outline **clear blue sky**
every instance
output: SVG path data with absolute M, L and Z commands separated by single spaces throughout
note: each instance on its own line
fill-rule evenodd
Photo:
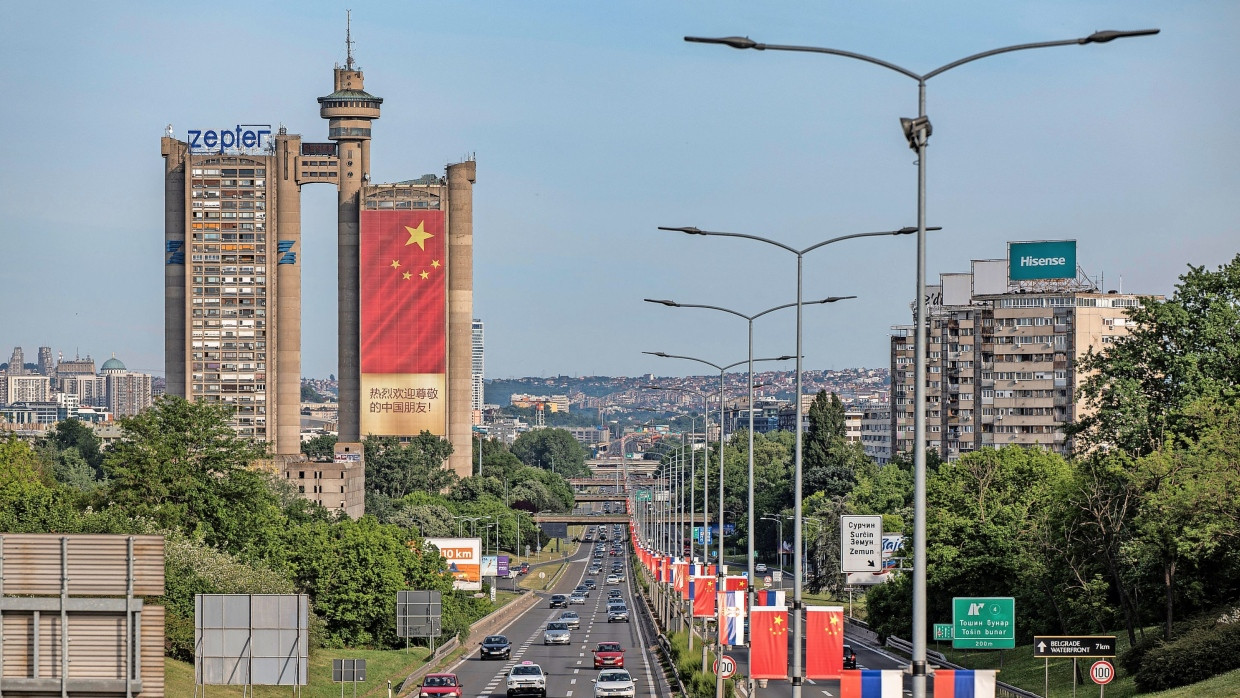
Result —
M 916 113 L 916 83 L 891 72 L 846 59 L 685 44 L 682 35 L 744 35 L 769 43 L 821 45 L 870 54 L 921 72 L 978 51 L 1016 43 L 1071 38 L 1101 29 L 1161 27 L 1161 36 L 1012 54 L 973 64 L 930 81 L 927 101 L 934 132 L 927 161 L 929 223 L 945 227 L 930 242 L 929 272 L 967 271 L 969 259 L 1002 257 L 1007 240 L 1076 238 L 1082 267 L 1129 292 L 1168 293 L 1188 264 L 1218 266 L 1240 250 L 1240 79 L 1240 4 L 1232 2 L 917 2 L 900 1 L 708 2 L 235 2 L 17 3 L 6 7 L 0 35 L 4 103 L 0 158 L 0 361 L 19 343 L 32 361 L 37 346 L 122 358 L 130 367 L 162 374 L 162 131 L 278 122 L 314 141 L 326 136 L 315 98 L 330 92 L 332 63 L 344 60 L 344 7 L 353 5 L 355 52 L 371 92 L 385 99 L 372 150 L 375 182 L 413 178 L 475 153 L 475 314 L 487 323 L 487 377 L 557 374 L 698 374 L 692 364 L 642 356 L 641 350 L 660 350 L 728 363 L 745 357 L 744 322 L 721 315 L 644 304 L 643 296 L 722 305 L 750 313 L 794 299 L 794 258 L 759 245 L 658 232 L 658 224 L 763 234 L 801 247 L 835 235 L 915 224 L 915 166 L 897 120 Z M 807 367 L 886 366 L 889 325 L 909 322 L 915 248 L 912 238 L 840 244 L 806 257 L 806 298 L 857 294 L 859 300 L 806 310 Z M 313 185 L 303 191 L 304 376 L 336 373 L 334 189 Z M 790 314 L 758 321 L 757 355 L 793 353 Z

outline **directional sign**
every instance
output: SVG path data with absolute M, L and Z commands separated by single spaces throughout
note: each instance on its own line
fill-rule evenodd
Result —
M 1034 658 L 1112 658 L 1116 656 L 1116 636 L 1034 636 Z
M 953 628 L 952 624 L 940 624 L 936 623 L 933 627 L 933 639 L 936 641 L 948 641 L 952 640 L 952 634 Z
M 637 489 L 636 492 L 636 501 L 641 502 L 647 502 L 651 501 L 651 490 L 647 489 Z
M 726 655 L 722 655 L 721 659 L 716 659 L 713 664 L 714 673 L 721 675 L 723 679 L 728 679 L 733 677 L 736 671 L 736 661 L 730 656 Z
M 1014 598 L 1010 597 L 955 597 L 953 601 L 953 626 L 952 635 L 953 649 L 1010 649 L 1015 647 L 1015 625 Z
M 841 533 L 841 543 L 840 548 L 842 572 L 875 572 L 882 569 L 882 517 L 877 515 L 847 515 L 840 517 Z
M 1090 672 L 1090 676 L 1096 684 L 1105 685 L 1109 683 L 1114 679 L 1115 673 L 1114 669 L 1111 663 L 1105 660 L 1099 660 L 1091 665 Z

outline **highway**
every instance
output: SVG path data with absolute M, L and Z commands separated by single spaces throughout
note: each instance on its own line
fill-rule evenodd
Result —
M 587 563 L 593 554 L 592 544 L 585 542 L 570 560 L 569 567 L 551 591 L 537 592 L 540 602 L 498 633 L 506 635 L 512 644 L 511 660 L 481 660 L 476 650 L 449 671 L 458 675 L 466 697 L 493 698 L 505 696 L 505 679 L 509 668 L 526 660 L 539 664 L 548 675 L 547 694 L 549 698 L 594 698 L 592 681 L 599 673 L 594 668 L 592 651 L 598 642 L 619 641 L 625 649 L 625 666 L 636 681 L 637 698 L 668 698 L 670 692 L 652 648 L 657 647 L 652 627 L 641 622 L 644 618 L 633 599 L 632 580 L 628 554 L 616 557 L 604 556 L 602 573 L 589 576 L 597 580 L 598 586 L 584 604 L 568 607 L 581 615 L 581 628 L 573 631 L 570 646 L 544 646 L 542 633 L 546 623 L 559 617 L 564 609 L 549 609 L 549 600 L 552 593 L 568 594 L 586 578 Z M 625 564 L 625 583 L 618 585 L 632 615 L 632 622 L 608 624 L 606 616 L 607 573 L 615 559 Z

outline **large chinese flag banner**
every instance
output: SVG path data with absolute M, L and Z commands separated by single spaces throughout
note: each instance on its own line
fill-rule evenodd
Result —
M 788 650 L 789 650 L 787 630 L 788 613 L 785 607 L 755 607 L 750 612 L 750 660 L 751 678 L 756 679 L 788 679 Z
M 693 617 L 701 617 L 710 618 L 716 616 L 716 577 L 700 577 L 693 578 Z
M 360 324 L 361 434 L 414 436 L 424 430 L 440 436 L 447 434 L 446 355 L 446 309 L 447 263 L 443 211 L 363 210 L 360 215 Z
M 806 611 L 806 662 L 805 677 L 814 679 L 839 678 L 843 669 L 843 653 L 844 621 L 843 607 L 809 606 Z

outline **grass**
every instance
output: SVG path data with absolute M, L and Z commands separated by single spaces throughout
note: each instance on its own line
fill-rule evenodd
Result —
M 1238 669 L 1192 685 L 1150 694 L 1143 694 L 1152 698 L 1197 698 L 1203 696 L 1223 697 L 1228 696 L 1240 696 L 1240 669 Z
M 424 663 L 428 655 L 428 647 L 411 647 L 409 655 L 402 650 L 325 649 L 312 651 L 309 666 L 309 682 L 302 692 L 303 698 L 330 698 L 340 696 L 341 685 L 331 682 L 332 659 L 366 659 L 368 681 L 357 685 L 357 696 L 371 698 L 387 698 L 387 681 L 392 680 L 393 689 Z M 166 684 L 165 696 L 194 696 L 194 664 L 165 658 Z M 242 686 L 209 686 L 204 693 L 212 698 L 242 698 Z M 283 698 L 290 694 L 290 686 L 255 686 L 250 694 L 256 698 L 279 696 Z M 352 696 L 352 685 L 346 687 L 346 696 Z

